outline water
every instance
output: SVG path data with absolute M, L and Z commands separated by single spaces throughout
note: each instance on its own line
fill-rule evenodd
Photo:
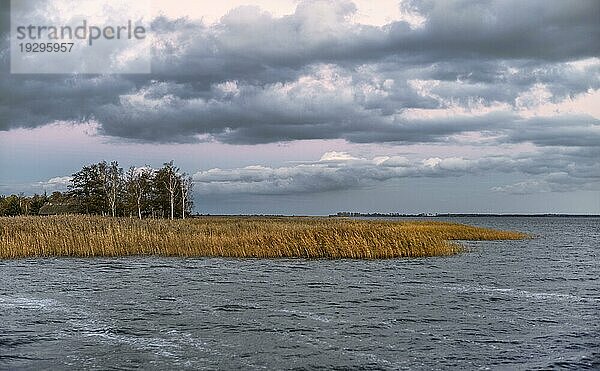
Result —
M 468 243 L 471 252 L 451 257 L 373 261 L 239 260 L 232 259 L 132 258 L 108 259 L 59 259 L 0 261 L 0 369 L 254 369 L 333 368 L 416 369 L 499 368 L 503 369 L 600 368 L 600 218 L 457 218 L 458 222 L 528 232 L 538 236 L 534 240 Z

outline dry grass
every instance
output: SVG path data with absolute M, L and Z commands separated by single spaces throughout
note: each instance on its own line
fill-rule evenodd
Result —
M 365 259 L 451 255 L 461 251 L 462 247 L 450 240 L 493 240 L 526 238 L 522 233 L 500 231 L 444 222 L 400 222 L 313 218 L 206 217 L 184 220 L 144 220 L 87 216 L 69 216 L 0 218 L 0 258 L 9 259 L 14 258 L 60 256 L 83 257 L 141 255 L 272 258 L 287 257 L 316 258 L 350 258 Z

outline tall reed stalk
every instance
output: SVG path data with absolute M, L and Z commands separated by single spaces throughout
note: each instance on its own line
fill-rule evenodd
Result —
M 445 222 L 401 222 L 316 218 L 282 217 L 278 218 L 246 217 L 206 217 L 181 220 L 145 220 L 76 215 L 43 217 L 0 217 L 0 259 L 55 256 L 82 257 L 145 255 L 200 257 L 273 258 L 291 257 L 336 259 L 340 258 L 371 259 L 451 255 L 462 251 L 462 246 L 452 240 L 497 240 L 526 238 L 522 233 L 502 231 Z

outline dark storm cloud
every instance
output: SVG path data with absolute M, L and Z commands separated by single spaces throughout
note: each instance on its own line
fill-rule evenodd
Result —
M 570 65 L 569 61 L 599 56 L 599 1 L 494 1 L 476 2 L 454 1 L 412 1 L 405 5 L 421 14 L 426 20 L 420 28 L 412 28 L 405 22 L 395 22 L 382 27 L 360 25 L 349 21 L 357 9 L 351 1 L 302 1 L 292 15 L 276 17 L 255 7 L 242 7 L 232 10 L 213 26 L 185 19 L 156 18 L 152 24 L 156 37 L 152 74 L 147 76 L 114 75 L 110 76 L 8 75 L 7 42 L 3 39 L 2 66 L 4 71 L 0 83 L 0 130 L 22 127 L 31 128 L 59 120 L 98 121 L 100 133 L 110 136 L 152 142 L 185 142 L 209 140 L 238 144 L 249 144 L 306 139 L 327 139 L 340 138 L 359 143 L 378 142 L 413 143 L 451 141 L 454 135 L 475 132 L 497 137 L 510 143 L 529 142 L 542 146 L 591 146 L 597 138 L 598 119 L 589 118 L 582 125 L 578 119 L 563 115 L 557 119 L 524 120 L 514 110 L 521 96 L 537 84 L 543 84 L 549 93 L 548 101 L 555 101 L 600 88 L 599 62 L 577 67 Z M 461 107 L 467 111 L 499 104 L 509 107 L 497 112 L 449 117 L 405 116 L 411 110 Z M 1 1 L 0 14 L 6 15 L 6 1 Z
M 597 41 L 600 37 L 600 3 L 594 0 L 584 0 L 576 2 L 554 1 L 503 1 L 468 2 L 463 0 L 449 1 L 413 1 L 411 5 L 427 19 L 422 28 L 413 29 L 405 22 L 394 22 L 382 27 L 359 25 L 349 22 L 349 18 L 357 9 L 349 0 L 335 1 L 306 1 L 299 4 L 294 14 L 277 18 L 255 7 L 248 6 L 235 9 L 223 17 L 217 26 L 208 28 L 183 20 L 175 21 L 160 19 L 155 22 L 155 29 L 163 38 L 158 51 L 164 52 L 165 63 L 175 63 L 200 74 L 220 71 L 226 67 L 232 68 L 232 73 L 284 66 L 295 68 L 314 63 L 354 63 L 378 61 L 393 56 L 403 56 L 406 63 L 432 63 L 454 59 L 507 60 L 568 60 L 596 56 L 600 51 Z M 159 55 L 156 68 L 160 70 L 168 69 Z
M 179 141 L 192 138 L 194 134 L 207 133 L 214 139 L 227 143 L 242 144 L 309 139 L 342 138 L 354 142 L 402 142 L 407 143 L 443 141 L 452 135 L 467 132 L 493 132 L 507 127 L 517 118 L 512 113 L 492 113 L 475 117 L 463 116 L 434 119 L 417 118 L 407 119 L 398 114 L 382 114 L 387 101 L 387 90 L 384 82 L 379 84 L 374 81 L 356 86 L 343 76 L 331 75 L 332 70 L 319 73 L 327 75 L 304 79 L 288 84 L 275 84 L 260 88 L 231 82 L 213 87 L 212 99 L 195 98 L 181 99 L 170 91 L 184 89 L 180 86 L 161 83 L 154 84 L 136 94 L 124 96 L 118 104 L 105 105 L 96 110 L 96 118 L 103 123 L 102 129 L 107 134 L 134 139 L 139 138 L 147 140 L 162 138 L 168 141 Z M 414 106 L 427 106 L 428 100 L 414 95 Z
M 596 41 L 600 38 L 600 28 L 598 22 L 600 15 L 600 3 L 594 0 L 567 2 L 556 0 L 545 1 L 493 0 L 476 2 L 461 0 L 440 1 L 426 0 L 409 1 L 410 5 L 427 18 L 426 26 L 417 32 L 410 32 L 406 36 L 406 29 L 398 23 L 391 26 L 401 28 L 398 32 L 391 31 L 391 39 L 395 41 L 398 48 L 407 48 L 416 51 L 426 50 L 433 55 L 444 57 L 451 56 L 469 56 L 475 58 L 514 59 L 572 59 L 598 55 L 600 47 Z
M 130 81 L 111 75 L 92 77 L 49 75 L 38 75 L 34 76 L 20 75 L 11 75 L 10 78 L 0 80 L 0 130 L 7 130 L 14 127 L 31 128 L 47 124 L 55 120 L 76 120 L 85 121 L 92 116 L 95 108 L 106 104 L 118 102 L 118 95 L 134 89 L 135 85 Z
M 197 134 L 208 134 L 208 139 L 233 144 L 250 144 L 309 139 L 332 139 L 339 138 L 358 143 L 415 143 L 451 141 L 452 136 L 471 132 L 490 137 L 498 137 L 497 141 L 513 143 L 530 142 L 543 146 L 597 146 L 600 121 L 590 116 L 564 114 L 551 117 L 523 118 L 511 110 L 500 110 L 474 115 L 466 113 L 434 118 L 422 117 L 408 117 L 399 112 L 385 112 L 394 101 L 394 88 L 382 82 L 370 81 L 360 85 L 341 76 L 326 76 L 318 76 L 286 84 L 274 84 L 259 88 L 251 85 L 242 85 L 232 82 L 214 86 L 209 100 L 201 97 L 179 98 L 188 87 L 163 83 L 153 84 L 135 94 L 123 96 L 119 102 L 102 106 L 95 110 L 95 118 L 103 123 L 102 130 L 106 134 L 120 137 L 150 141 L 161 140 L 175 142 L 198 140 Z M 411 99 L 409 107 L 429 107 L 431 100 L 414 95 L 405 95 L 405 99 Z M 431 89 L 433 93 L 444 94 L 438 90 Z M 172 93 L 179 90 L 180 95 Z

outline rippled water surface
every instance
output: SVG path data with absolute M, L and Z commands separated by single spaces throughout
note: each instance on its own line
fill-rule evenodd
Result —
M 335 368 L 416 369 L 496 368 L 521 369 L 561 367 L 600 368 L 600 218 L 454 218 L 461 223 L 524 231 L 538 236 L 530 241 L 468 242 L 469 252 L 453 257 L 372 261 L 348 261 L 196 259 L 145 257 L 110 259 L 48 259 L 0 261 L 0 369 L 89 369 L 128 368 L 161 369 L 252 369 Z

